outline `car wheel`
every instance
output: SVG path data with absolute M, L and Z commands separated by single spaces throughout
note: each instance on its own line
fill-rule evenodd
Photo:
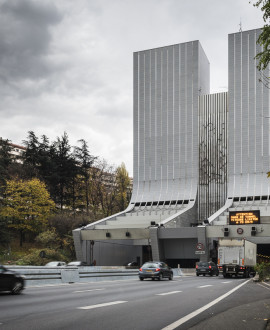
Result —
M 199 276 L 198 272 L 196 275 L 197 276 Z
M 218 273 L 217 271 L 216 276 L 219 276 L 219 272 Z
M 153 282 L 155 279 L 155 278 L 151 278 Z
M 202 275 L 205 276 L 205 274 Z
M 20 294 L 23 288 L 23 286 L 22 282 L 18 281 L 15 281 L 13 284 L 13 286 L 11 290 L 11 293 L 14 294 Z
M 158 278 L 159 281 L 163 279 L 163 275 L 161 273 Z
M 143 281 L 145 279 L 141 277 L 140 276 L 140 281 Z
M 169 278 L 169 280 L 173 280 L 173 274 L 171 274 Z

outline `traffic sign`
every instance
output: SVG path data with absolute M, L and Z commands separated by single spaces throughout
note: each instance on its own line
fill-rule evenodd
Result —
M 204 246 L 203 243 L 197 243 L 196 248 L 199 252 L 200 251 L 204 250 Z

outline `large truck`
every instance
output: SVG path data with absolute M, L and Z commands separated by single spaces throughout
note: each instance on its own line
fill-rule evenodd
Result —
M 218 250 L 218 264 L 219 270 L 223 272 L 223 277 L 225 278 L 234 276 L 236 277 L 240 276 L 248 278 L 251 275 L 255 275 L 254 266 L 256 265 L 257 245 L 247 240 L 243 239 L 225 239 L 221 238 L 223 239 L 219 239 Z

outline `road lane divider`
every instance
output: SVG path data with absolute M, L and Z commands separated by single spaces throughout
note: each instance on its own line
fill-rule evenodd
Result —
M 183 292 L 181 291 L 173 291 L 164 293 L 156 294 L 157 295 L 161 296 L 174 294 Z
M 208 309 L 219 302 L 227 297 L 239 289 L 244 285 L 248 283 L 251 279 L 249 279 L 221 296 L 217 298 L 211 302 L 200 308 L 194 311 L 178 320 L 167 326 L 162 329 L 163 330 L 173 330 L 180 326 L 191 319 L 195 317 L 199 314 Z
M 88 310 L 97 308 L 110 306 L 120 304 L 128 302 L 126 301 L 114 301 L 112 302 L 105 303 L 93 305 L 88 306 L 78 307 L 77 308 L 77 309 Z
M 265 289 L 266 289 L 270 290 L 270 287 L 268 287 L 262 284 L 256 284 L 264 288 Z M 265 282 L 264 284 L 266 284 Z
M 197 287 L 197 288 L 201 288 L 210 287 L 214 285 L 205 285 Z
M 98 289 L 93 289 L 83 290 L 73 291 L 73 293 L 82 293 L 87 292 L 98 291 L 105 290 L 105 288 L 96 288 Z

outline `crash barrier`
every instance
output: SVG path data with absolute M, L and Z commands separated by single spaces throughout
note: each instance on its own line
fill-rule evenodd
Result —
M 67 283 L 90 282 L 96 282 L 108 280 L 115 280 L 134 279 L 138 278 L 138 269 L 128 269 L 124 267 L 107 267 L 97 266 L 75 267 L 53 267 L 31 266 L 8 266 L 8 269 L 18 272 L 25 276 L 26 286 L 56 284 Z M 195 269 L 185 269 L 177 268 L 173 270 L 175 276 L 195 275 Z

